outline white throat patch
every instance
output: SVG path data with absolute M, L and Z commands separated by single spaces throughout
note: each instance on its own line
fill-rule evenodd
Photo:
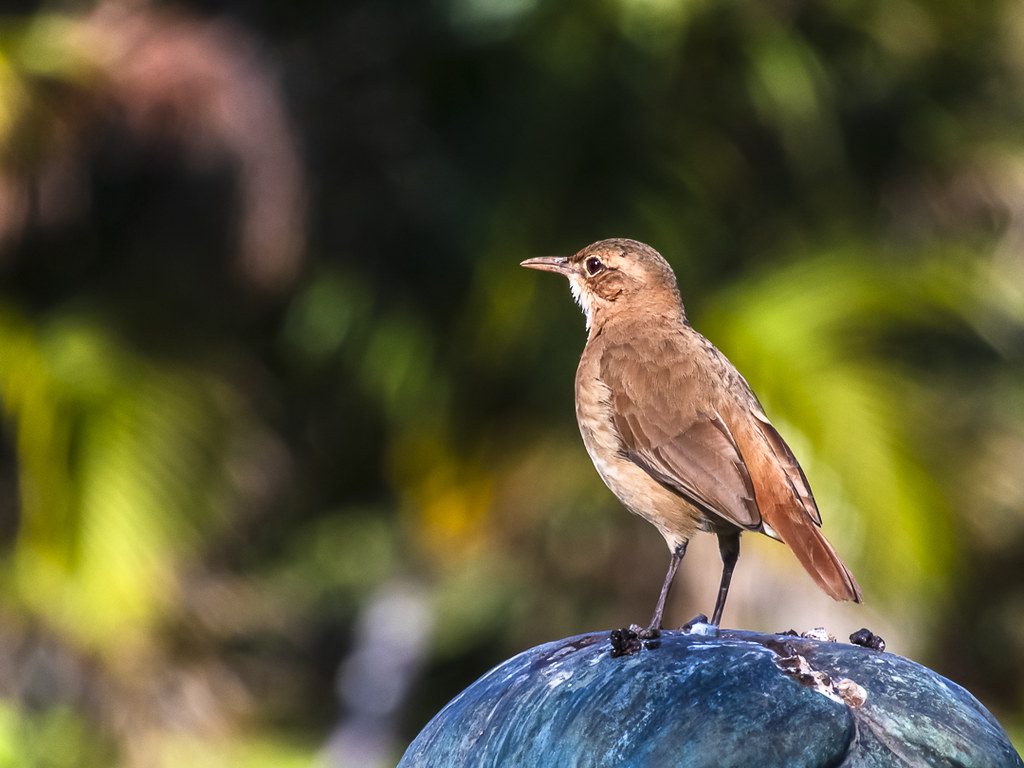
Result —
M 581 278 L 576 275 L 572 275 L 568 277 L 572 295 L 577 304 L 581 307 L 585 316 L 586 324 L 586 328 L 589 332 L 592 322 L 592 308 L 588 299 L 584 292 Z

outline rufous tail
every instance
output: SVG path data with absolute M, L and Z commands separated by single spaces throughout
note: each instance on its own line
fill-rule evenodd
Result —
M 772 526 L 820 588 L 834 599 L 862 603 L 862 592 L 855 578 L 828 541 L 813 522 L 803 515 L 803 510 L 778 510 L 781 514 L 770 515 Z

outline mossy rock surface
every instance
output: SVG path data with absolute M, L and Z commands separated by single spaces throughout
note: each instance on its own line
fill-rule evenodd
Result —
M 437 767 L 510 768 L 665 766 L 841 767 L 934 766 L 993 768 L 1024 766 L 998 722 L 969 692 L 927 668 L 899 656 L 843 643 L 697 626 L 704 632 L 668 632 L 631 655 L 613 656 L 608 632 L 586 634 L 541 645 L 504 662 L 474 683 L 439 712 L 408 748 L 399 768 Z

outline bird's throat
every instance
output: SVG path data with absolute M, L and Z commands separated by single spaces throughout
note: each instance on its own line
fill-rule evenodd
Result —
M 589 332 L 593 319 L 593 308 L 591 304 L 591 298 L 584 289 L 581 278 L 575 275 L 570 275 L 569 281 L 571 292 L 574 299 L 581 308 L 584 314 L 586 323 L 586 328 Z

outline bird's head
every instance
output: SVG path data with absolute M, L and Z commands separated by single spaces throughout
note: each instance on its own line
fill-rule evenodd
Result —
M 570 257 L 551 256 L 531 258 L 520 263 L 523 267 L 562 274 L 568 278 L 573 296 L 584 311 L 589 329 L 596 322 L 601 323 L 620 312 L 643 316 L 649 313 L 682 312 L 675 276 L 670 266 L 658 252 L 646 244 L 631 239 L 606 239 L 589 245 Z

